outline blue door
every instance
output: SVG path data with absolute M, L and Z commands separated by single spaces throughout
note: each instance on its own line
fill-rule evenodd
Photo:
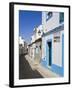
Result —
M 48 54 L 49 58 L 49 62 L 48 65 L 51 66 L 51 62 L 52 52 L 51 51 L 52 47 L 52 43 L 50 42 L 48 42 L 48 46 L 49 50 L 48 48 L 49 52 L 49 56 Z

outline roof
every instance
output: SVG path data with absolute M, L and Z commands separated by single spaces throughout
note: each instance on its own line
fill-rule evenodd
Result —
M 30 46 L 35 43 L 43 40 L 41 39 L 43 38 L 38 38 L 40 39 L 37 39 L 33 42 L 28 45 L 29 46 Z

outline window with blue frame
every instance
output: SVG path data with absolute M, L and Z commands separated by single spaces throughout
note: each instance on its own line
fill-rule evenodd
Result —
M 53 13 L 52 12 L 48 12 L 46 15 L 46 21 L 47 21 L 52 17 Z
M 64 22 L 64 13 L 62 12 L 60 12 L 59 17 L 59 21 L 60 23 Z

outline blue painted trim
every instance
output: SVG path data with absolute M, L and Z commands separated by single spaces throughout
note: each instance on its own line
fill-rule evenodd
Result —
M 47 53 L 48 53 L 48 45 L 47 45 L 48 42 L 51 42 L 52 43 L 52 39 L 50 39 L 46 41 L 46 57 L 44 58 L 45 60 L 42 60 L 41 63 L 44 67 L 49 69 L 54 72 L 58 74 L 63 77 L 64 76 L 64 34 L 62 34 L 62 67 L 59 66 L 54 64 L 51 65 L 51 68 L 48 68 L 48 58 L 47 57 L 48 54 Z M 51 53 L 52 53 L 52 46 L 51 46 Z M 51 57 L 51 63 L 52 63 L 52 57 Z M 51 44 L 52 45 L 52 44 Z M 52 55 L 51 55 L 52 56 Z
M 50 70 L 60 75 L 60 76 L 64 76 L 64 34 L 62 34 L 62 67 L 58 66 L 54 64 L 53 63 L 50 69 L 49 67 Z
M 46 58 L 47 68 L 48 66 L 48 58 L 49 60 L 48 55 L 48 45 L 46 41 Z
M 49 61 L 47 55 L 48 57 L 48 42 L 51 42 L 52 45 L 52 40 L 53 39 L 50 39 L 46 41 L 46 47 L 45 45 L 46 51 L 46 57 L 44 57 L 41 61 L 41 65 L 47 68 L 48 68 L 48 64 L 49 66 L 48 61 Z M 51 47 L 51 56 L 52 54 L 52 46 Z M 51 64 L 52 62 L 52 56 L 51 58 Z
M 60 67 L 54 64 L 52 64 L 51 68 L 51 72 L 52 71 L 60 75 L 61 76 L 63 76 L 63 67 Z
M 64 12 L 60 12 L 59 15 L 59 23 L 65 22 L 64 21 Z
M 42 37 L 46 36 L 50 34 L 51 34 L 64 30 L 64 24 L 61 25 L 51 30 L 46 33 L 43 33 Z
M 49 51 L 48 47 L 49 49 L 48 45 L 48 42 L 51 42 L 51 65 L 52 63 L 52 39 L 48 39 L 46 43 L 46 55 L 47 67 L 49 66 L 49 60 L 48 55 Z

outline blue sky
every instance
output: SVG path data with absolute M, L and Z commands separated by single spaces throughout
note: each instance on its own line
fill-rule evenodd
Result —
M 42 12 L 40 11 L 28 11 L 20 10 L 19 13 L 19 35 L 23 38 L 29 43 L 31 39 L 31 35 L 33 34 L 33 30 L 35 26 L 39 26 L 41 24 L 42 20 Z

